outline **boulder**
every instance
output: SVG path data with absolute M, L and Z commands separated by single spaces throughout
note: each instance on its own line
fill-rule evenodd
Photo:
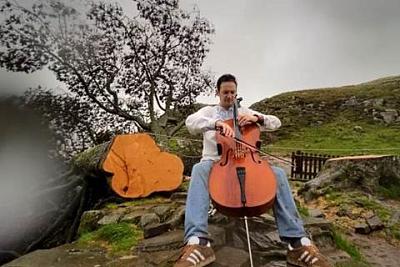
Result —
M 390 155 L 367 155 L 363 156 L 354 156 L 333 158 L 326 161 L 322 169 L 313 180 L 307 181 L 299 191 L 307 202 L 319 196 L 324 194 L 330 190 L 333 190 L 332 185 L 334 185 L 334 190 L 350 190 L 357 188 L 365 192 L 372 193 L 381 186 L 385 187 L 389 187 L 392 185 L 400 185 L 400 158 Z

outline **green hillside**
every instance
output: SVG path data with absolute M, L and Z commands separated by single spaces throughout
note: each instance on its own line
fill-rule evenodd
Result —
M 265 99 L 252 105 L 251 108 L 267 114 L 274 114 L 282 120 L 283 125 L 280 130 L 267 136 L 270 144 L 266 147 L 270 150 L 285 153 L 298 149 L 317 153 L 340 154 L 400 154 L 400 76 L 393 76 L 355 85 L 333 88 L 326 88 L 288 92 Z

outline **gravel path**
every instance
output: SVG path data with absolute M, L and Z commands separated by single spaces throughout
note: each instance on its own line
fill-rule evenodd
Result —
M 400 267 L 400 248 L 394 246 L 390 244 L 382 238 L 371 235 L 362 235 L 353 233 L 348 235 L 348 239 L 352 241 L 359 249 L 366 259 L 372 266 L 387 267 Z

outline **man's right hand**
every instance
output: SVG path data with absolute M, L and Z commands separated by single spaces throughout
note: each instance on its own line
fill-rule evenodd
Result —
M 215 125 L 216 129 L 220 131 L 224 136 L 230 137 L 234 137 L 234 132 L 232 128 L 227 124 L 222 121 L 218 120 L 220 121 L 216 121 Z

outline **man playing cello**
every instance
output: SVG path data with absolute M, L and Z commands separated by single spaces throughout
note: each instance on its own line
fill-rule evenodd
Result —
M 201 161 L 193 166 L 191 178 L 186 202 L 184 247 L 180 257 L 174 266 L 178 267 L 205 266 L 215 261 L 215 255 L 211 247 L 208 235 L 208 212 L 210 200 L 208 182 L 210 172 L 214 162 L 219 160 L 216 139 L 216 128 L 220 129 L 221 133 L 228 137 L 234 137 L 234 130 L 223 121 L 233 118 L 233 104 L 236 98 L 237 90 L 237 81 L 233 75 L 225 74 L 220 77 L 217 82 L 217 95 L 220 101 L 218 105 L 204 107 L 186 119 L 186 125 L 190 133 L 195 134 L 203 133 L 203 149 Z M 288 243 L 287 262 L 293 266 L 331 267 L 330 263 L 311 242 L 304 229 L 295 204 L 285 172 L 281 168 L 272 167 L 277 183 L 276 197 L 273 206 L 275 219 L 281 240 Z M 238 110 L 238 122 L 240 126 L 256 123 L 260 125 L 261 130 L 275 130 L 281 126 L 281 122 L 276 116 L 263 114 L 241 106 Z

